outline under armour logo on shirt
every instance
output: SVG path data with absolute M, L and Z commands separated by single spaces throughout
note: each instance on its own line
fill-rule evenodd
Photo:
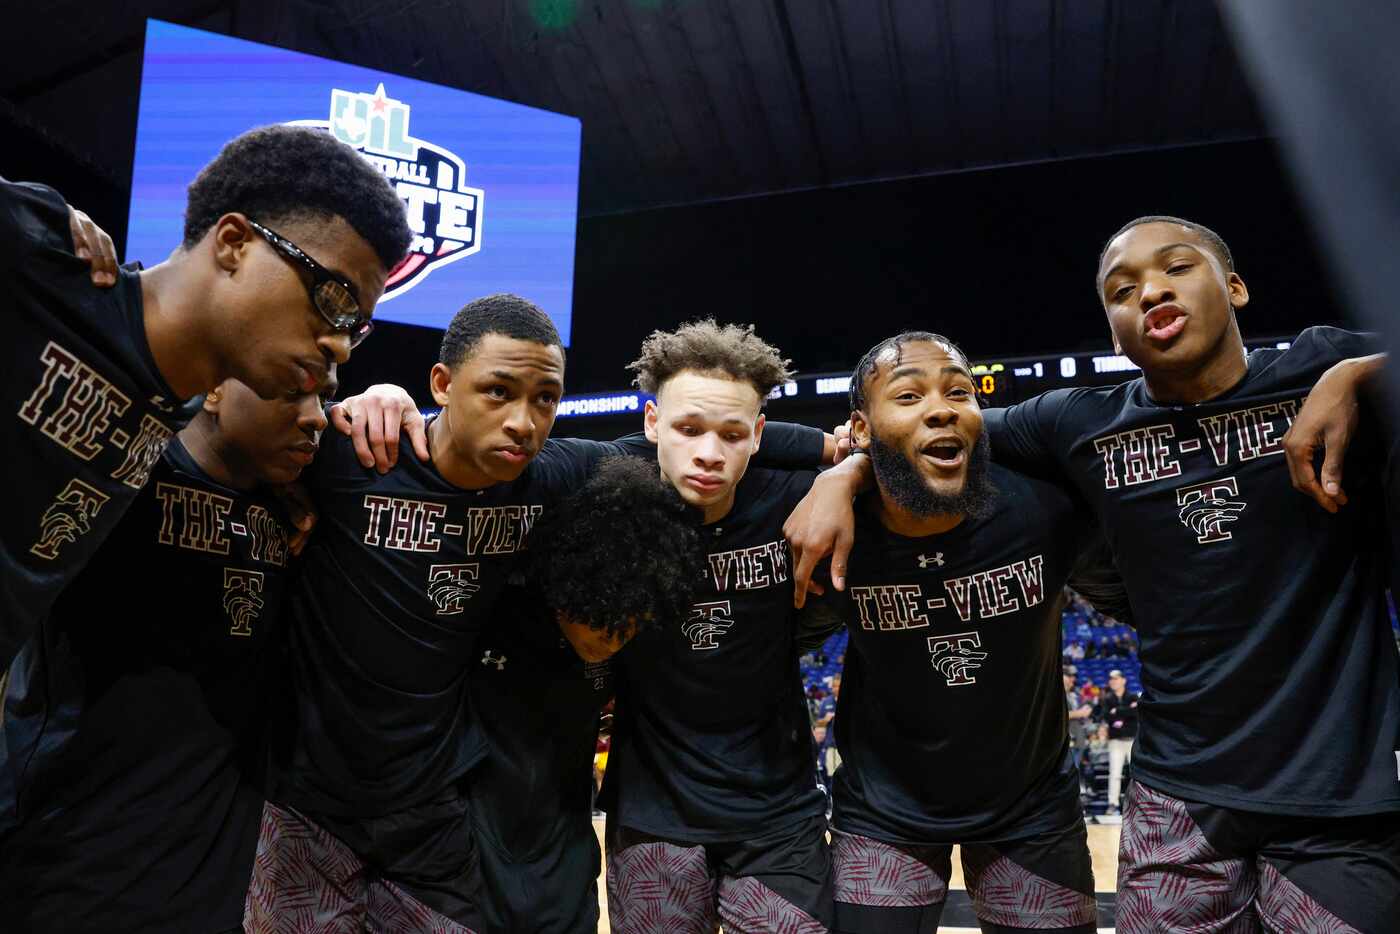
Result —
M 927 556 L 921 553 L 917 558 L 920 569 L 927 569 L 931 564 L 940 567 L 944 566 L 944 556 L 942 552 L 938 552 L 931 556 Z
M 508 658 L 503 655 L 499 657 L 494 657 L 489 649 L 485 653 L 481 661 L 482 665 L 494 664 L 498 671 L 503 670 Z

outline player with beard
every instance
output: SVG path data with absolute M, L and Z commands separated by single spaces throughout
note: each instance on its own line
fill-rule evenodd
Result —
M 815 783 L 815 754 L 798 663 L 798 627 L 782 520 L 810 487 L 814 474 L 749 468 L 766 426 L 760 407 L 770 391 L 791 377 L 785 360 L 751 330 L 709 320 L 650 335 L 633 365 L 639 388 L 657 397 L 645 410 L 646 436 L 656 442 L 661 473 L 699 515 L 707 556 L 700 593 L 687 615 L 642 633 L 618 660 L 615 726 L 600 804 L 607 812 L 608 915 L 614 932 L 711 932 L 721 921 L 729 931 L 802 933 L 827 930 L 831 908 L 824 796 Z
M 636 635 L 661 621 L 682 618 L 690 607 L 704 561 L 696 522 L 677 495 L 647 459 L 627 457 L 605 460 L 596 474 L 564 503 L 545 512 L 531 530 L 527 583 L 501 599 L 513 606 L 535 607 L 517 616 L 500 615 L 487 626 L 478 643 L 479 668 L 472 678 L 472 702 L 492 748 L 490 755 L 473 777 L 484 889 L 486 930 L 568 934 L 598 930 L 600 853 L 591 818 L 591 778 L 600 713 L 612 696 L 611 657 Z
M 1128 934 L 1171 928 L 1349 932 L 1389 930 L 1400 913 L 1400 794 L 1395 751 L 1400 748 L 1400 671 L 1384 601 L 1387 531 L 1379 481 L 1382 451 L 1374 426 L 1363 420 L 1349 452 L 1348 509 L 1329 513 L 1293 491 L 1284 455 L 1284 435 L 1322 374 L 1373 349 L 1369 338 L 1332 328 L 1309 328 L 1287 349 L 1245 351 L 1236 317 L 1250 299 L 1224 240 L 1206 227 L 1178 218 L 1150 215 L 1130 222 L 1110 238 L 1101 254 L 1097 281 L 1116 347 L 1142 368 L 1143 376 L 1119 386 L 1054 391 L 986 417 L 994 455 L 1004 463 L 1050 474 L 1085 498 L 1106 533 L 1133 607 L 1143 669 L 1139 735 L 1121 840 L 1117 925 Z M 834 538 L 846 491 L 815 506 L 816 524 L 793 523 L 808 566 Z
M 984 931 L 1063 930 L 1092 933 L 1097 919 L 1086 833 L 1079 806 L 1078 776 L 1069 748 L 1060 672 L 1060 594 L 1086 542 L 1087 520 L 1059 488 L 992 463 L 968 360 L 948 339 L 929 332 L 907 332 L 878 343 L 858 362 L 851 384 L 852 446 L 870 453 L 877 488 L 856 503 L 857 531 L 839 611 L 851 634 L 835 725 L 843 762 L 834 779 L 832 823 L 836 932 L 934 932 L 946 901 L 952 845 L 960 844 L 968 891 Z
M 167 447 L 148 484 L 88 565 L 54 605 L 46 623 L 61 664 L 55 670 L 75 677 L 71 693 L 81 710 L 56 755 L 25 773 L 19 791 L 28 818 L 0 842 L 0 894 L 7 929 L 29 932 L 212 932 L 241 930 L 245 898 L 262 814 L 265 700 L 276 673 L 278 616 L 288 577 L 288 546 L 282 509 L 272 489 L 295 480 L 314 453 L 326 421 L 321 405 L 335 390 L 333 362 L 323 391 L 268 402 L 234 379 L 207 394 L 198 413 Z M 35 731 L 43 724 L 15 717 L 6 730 Z
M 458 932 L 482 925 L 469 774 L 488 752 L 472 708 L 468 685 L 481 666 L 475 649 L 482 627 L 497 614 L 516 615 L 498 597 L 521 560 L 528 530 L 545 509 L 579 487 L 603 457 L 620 454 L 653 455 L 643 438 L 611 444 L 573 439 L 547 440 L 563 388 L 564 352 L 558 333 L 543 311 L 518 296 L 496 295 L 470 302 L 449 323 L 429 384 L 442 411 L 427 426 L 428 460 L 414 448 L 400 448 L 397 463 L 384 474 L 363 464 L 351 439 L 332 434 L 305 481 L 321 515 L 292 598 L 290 714 L 277 723 L 270 794 L 250 895 L 249 932 L 280 932 L 307 911 L 317 925 L 365 924 L 376 930 Z M 774 445 L 775 455 L 799 453 L 804 464 L 818 461 L 824 446 L 822 432 L 793 427 L 789 446 Z
M 231 140 L 189 188 L 183 243 L 163 262 L 147 270 L 110 269 L 110 288 L 96 289 L 89 281 L 90 246 L 83 257 L 63 198 L 49 187 L 0 181 L 0 283 L 14 316 L 3 391 L 5 408 L 17 416 L 4 421 L 5 484 L 25 494 L 11 499 L 0 534 L 5 573 L 0 585 L 0 671 L 9 671 L 4 716 L 44 724 L 42 733 L 5 729 L 0 740 L 0 830 L 28 816 L 17 811 L 16 787 L 71 728 L 77 699 L 50 690 L 73 681 L 72 673 L 53 670 L 42 622 L 56 597 L 74 579 L 141 492 L 170 437 L 188 420 L 179 402 L 236 377 L 265 400 L 316 393 L 332 363 L 344 362 L 363 335 L 390 270 L 405 255 L 411 236 L 401 202 L 388 182 L 353 150 L 317 130 L 269 126 Z

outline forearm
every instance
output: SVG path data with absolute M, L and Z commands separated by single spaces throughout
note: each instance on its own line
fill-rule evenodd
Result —
M 870 458 L 862 452 L 857 451 L 852 453 L 839 464 L 823 472 L 818 479 L 826 485 L 838 484 L 847 488 L 851 497 L 875 488 L 875 477 Z M 833 436 L 828 435 L 829 442 L 834 446 L 835 440 Z

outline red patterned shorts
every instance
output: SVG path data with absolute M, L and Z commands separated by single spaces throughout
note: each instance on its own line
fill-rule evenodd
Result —
M 1086 833 L 1081 822 L 1064 832 L 996 845 L 964 844 L 961 849 L 964 874 L 976 917 L 987 923 L 1015 928 L 1060 929 L 1096 925 L 1097 913 Z M 933 931 L 937 928 L 951 872 L 951 844 L 906 845 L 880 841 L 864 836 L 837 832 L 832 837 L 837 932 Z
M 244 934 L 358 934 L 367 930 L 381 934 L 473 934 L 468 928 L 437 913 L 365 864 L 345 843 L 298 812 L 269 803 L 265 805 L 253 873 L 245 905 Z
M 1181 800 L 1134 781 L 1130 790 L 1120 844 L 1116 930 L 1123 934 L 1189 931 L 1193 934 L 1250 934 L 1264 930 L 1281 934 L 1376 934 L 1400 930 L 1400 814 L 1384 814 L 1359 817 L 1321 818 L 1259 814 Z

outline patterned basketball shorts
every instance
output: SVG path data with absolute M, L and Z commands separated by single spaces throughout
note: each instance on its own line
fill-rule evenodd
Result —
M 1358 817 L 1320 818 L 1256 814 L 1178 799 L 1134 781 L 1123 823 L 1119 858 L 1117 930 L 1123 934 L 1189 931 L 1198 934 L 1251 934 L 1262 931 L 1290 934 L 1377 934 L 1400 930 L 1400 814 L 1387 814 Z
M 996 845 L 964 844 L 961 848 L 964 875 L 976 915 L 986 925 L 1025 929 L 1093 928 L 1098 920 L 1085 827 L 1078 822 L 1064 831 Z M 923 933 L 936 931 L 947 896 L 952 844 L 907 845 L 883 842 L 864 836 L 834 832 L 832 847 L 834 874 L 836 931 L 863 934 Z
M 472 934 L 470 929 L 441 915 L 365 864 L 345 843 L 298 812 L 269 803 L 265 805 L 253 872 L 245 905 L 244 934 L 357 934 L 368 930 L 380 934 Z
M 825 934 L 831 921 L 830 868 L 825 818 L 817 817 L 742 842 L 695 844 L 667 841 L 609 823 L 607 834 L 607 874 L 608 912 L 613 934 L 716 934 L 722 921 L 726 934 Z

